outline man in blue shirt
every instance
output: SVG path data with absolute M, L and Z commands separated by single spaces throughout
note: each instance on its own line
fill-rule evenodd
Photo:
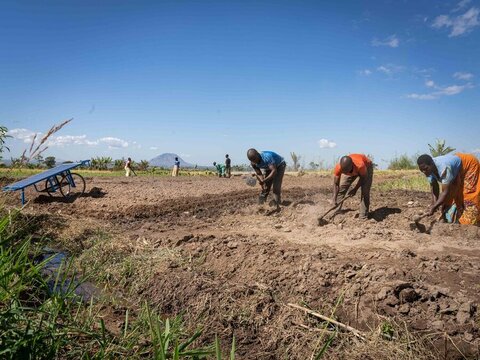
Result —
M 281 203 L 281 186 L 286 167 L 286 163 L 282 157 L 274 152 L 270 151 L 264 151 L 260 153 L 255 149 L 252 148 L 247 151 L 247 156 L 251 163 L 251 165 L 255 172 L 260 185 L 262 186 L 262 191 L 259 197 L 259 203 L 264 204 L 273 184 L 273 192 L 274 200 L 269 204 L 275 206 L 279 211 L 279 206 Z M 265 174 L 261 173 L 264 169 Z

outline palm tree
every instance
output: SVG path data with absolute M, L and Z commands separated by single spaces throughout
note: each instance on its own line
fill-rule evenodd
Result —
M 445 140 L 443 139 L 436 139 L 436 142 L 433 147 L 432 145 L 428 144 L 432 157 L 435 157 L 445 155 L 456 150 L 457 149 L 447 146 L 445 146 Z
M 301 156 L 296 154 L 294 153 L 296 152 L 292 152 L 290 153 L 293 163 L 293 167 L 295 171 L 298 171 L 300 165 L 299 164 L 299 160 L 300 162 Z
M 114 170 L 119 171 L 117 170 L 122 170 L 124 168 L 125 164 L 125 160 L 123 157 L 122 159 L 118 159 L 114 161 Z
M 146 160 L 141 160 L 139 164 L 138 165 L 138 169 L 141 171 L 145 171 L 147 170 L 149 166 L 149 162 Z

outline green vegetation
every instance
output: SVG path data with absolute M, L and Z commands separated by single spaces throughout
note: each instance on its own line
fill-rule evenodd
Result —
M 290 153 L 293 163 L 292 167 L 293 171 L 298 171 L 300 166 L 300 162 L 301 156 L 296 154 L 295 152 L 292 152 Z
M 73 261 L 62 264 L 55 275 L 48 275 L 41 271 L 51 258 L 41 260 L 41 246 L 39 242 L 33 243 L 29 234 L 28 223 L 22 223 L 18 213 L 0 217 L 0 358 L 5 359 L 110 359 L 121 358 L 138 359 L 147 357 L 160 360 L 165 359 L 204 359 L 217 354 L 217 359 L 222 359 L 219 341 L 207 346 L 193 347 L 203 332 L 199 329 L 189 336 L 183 329 L 181 318 L 177 317 L 173 321 L 156 314 L 145 302 L 139 313 L 132 317 L 129 310 L 126 310 L 121 332 L 117 334 L 110 331 L 100 311 L 114 305 L 104 301 L 98 304 L 81 302 L 74 290 L 87 278 L 78 279 L 73 269 Z M 233 341 L 230 359 L 234 359 L 235 344 Z
M 49 156 L 44 159 L 44 164 L 45 164 L 47 168 L 51 168 L 55 167 L 56 163 L 56 158 L 53 156 Z
M 0 161 L 3 157 L 3 155 L 2 155 L 5 150 L 9 151 L 9 149 L 5 144 L 6 139 L 10 138 L 12 136 L 8 135 L 7 136 L 8 129 L 4 126 L 0 126 Z
M 373 184 L 373 188 L 380 191 L 397 190 L 429 191 L 430 191 L 430 186 L 424 175 L 423 175 L 417 171 L 379 171 L 375 174 L 376 178 Z
M 405 170 L 416 169 L 416 158 L 414 157 L 409 157 L 408 155 L 404 154 L 403 155 L 397 156 L 392 159 L 389 164 L 388 167 L 389 170 Z
M 146 160 L 141 160 L 137 165 L 138 170 L 141 171 L 147 171 L 149 167 L 149 162 Z
M 94 170 L 107 170 L 112 162 L 112 158 L 110 157 L 95 157 L 90 160 L 90 168 Z
M 45 170 L 34 167 L 30 168 L 18 167 L 20 168 L 0 168 L 0 177 L 19 178 L 24 178 L 38 173 Z M 125 176 L 125 172 L 122 167 L 122 170 L 98 170 L 84 169 L 82 168 L 74 171 L 85 177 L 90 177 L 94 176 L 99 177 L 114 177 Z M 144 176 L 171 176 L 171 169 L 155 168 L 150 168 L 146 171 L 136 171 L 137 175 L 141 177 Z M 210 176 L 214 175 L 214 172 L 207 170 L 181 170 L 178 176 Z
M 380 330 L 382 335 L 389 339 L 392 339 L 394 335 L 394 329 L 393 325 L 389 322 L 388 321 L 384 321 L 380 326 Z
M 456 150 L 456 149 L 445 145 L 445 140 L 443 139 L 436 139 L 436 142 L 433 147 L 431 144 L 428 144 L 429 149 L 432 156 L 433 157 L 435 157 L 445 155 Z

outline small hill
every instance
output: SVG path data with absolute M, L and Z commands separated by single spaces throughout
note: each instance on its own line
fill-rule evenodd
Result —
M 162 154 L 157 156 L 150 160 L 149 163 L 152 166 L 162 167 L 165 168 L 169 168 L 173 167 L 175 161 L 175 157 L 179 157 L 178 158 L 180 162 L 180 167 L 183 168 L 193 168 L 196 166 L 191 164 L 184 161 L 181 157 L 176 154 L 172 153 L 164 153 Z

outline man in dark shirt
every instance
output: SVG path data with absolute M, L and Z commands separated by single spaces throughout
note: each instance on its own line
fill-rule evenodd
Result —
M 225 157 L 225 176 L 229 178 L 231 177 L 231 159 L 230 159 L 228 154 L 226 154 Z

